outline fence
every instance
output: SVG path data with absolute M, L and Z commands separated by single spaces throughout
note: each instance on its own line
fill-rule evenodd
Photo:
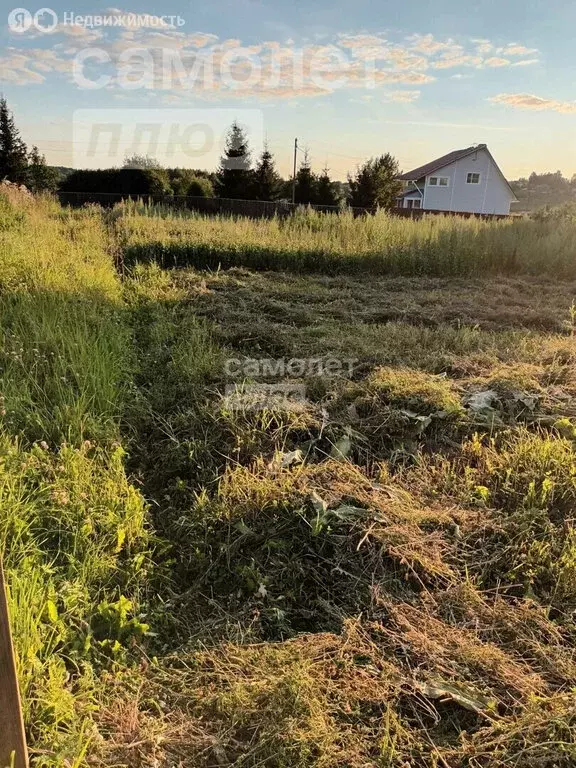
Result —
M 210 215 L 220 215 L 243 216 L 251 218 L 263 218 L 284 217 L 290 215 L 300 208 L 306 207 L 324 213 L 339 213 L 350 210 L 355 216 L 374 214 L 377 209 L 342 206 L 330 206 L 311 204 L 305 206 L 284 201 L 269 201 L 230 199 L 213 197 L 181 196 L 161 194 L 134 194 L 122 192 L 58 192 L 61 203 L 77 207 L 87 204 L 96 204 L 106 207 L 110 207 L 124 200 L 130 199 L 148 204 L 168 206 L 177 210 L 189 210 Z M 395 216 L 418 219 L 426 215 L 460 216 L 464 218 L 477 217 L 485 220 L 510 218 L 508 215 L 434 210 L 391 208 L 388 212 Z

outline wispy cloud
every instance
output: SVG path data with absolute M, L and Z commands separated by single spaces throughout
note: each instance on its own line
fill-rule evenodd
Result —
M 528 66 L 536 64 L 538 64 L 540 60 L 538 59 L 526 59 L 528 60 L 523 60 L 512 62 L 511 66 L 515 67 L 522 66 Z
M 421 91 L 417 90 L 395 90 L 388 92 L 387 99 L 394 102 L 405 103 L 411 103 L 417 100 L 421 96 Z
M 509 56 L 523 56 L 538 53 L 538 49 L 533 48 L 529 48 L 525 46 L 512 43 L 502 49 L 502 54 Z
M 243 45 L 241 40 L 233 38 L 221 39 L 213 33 L 201 31 L 185 31 L 179 28 L 127 27 L 101 27 L 95 30 L 60 24 L 47 42 L 50 48 L 18 48 L 9 48 L 0 63 L 10 73 L 4 78 L 20 85 L 44 82 L 51 75 L 62 75 L 70 79 L 74 57 L 93 45 L 110 58 L 106 64 L 94 57 L 86 70 L 91 73 L 116 71 L 105 87 L 111 90 L 122 88 L 121 70 L 130 69 L 132 54 L 136 60 L 133 74 L 124 75 L 123 85 L 137 91 L 140 81 L 149 90 L 188 94 L 205 99 L 246 97 L 270 99 L 324 96 L 340 89 L 367 89 L 384 87 L 388 85 L 423 86 L 442 76 L 444 70 L 499 68 L 535 64 L 534 50 L 516 42 L 499 46 L 487 39 L 439 39 L 429 33 L 390 37 L 373 33 L 342 34 L 328 44 L 305 44 L 299 47 L 293 41 L 268 40 L 257 44 Z M 420 96 L 419 91 L 398 89 L 395 101 L 408 103 Z M 112 8 L 102 13 L 124 15 L 131 12 Z
M 519 109 L 537 111 L 552 111 L 562 113 L 576 113 L 576 102 L 562 101 L 538 96 L 533 94 L 525 93 L 512 94 L 508 93 L 502 93 L 488 99 L 493 103 L 502 104 Z
M 493 68 L 498 67 L 504 67 L 510 65 L 511 63 L 509 59 L 498 57 L 492 57 L 487 59 L 483 62 L 485 66 Z

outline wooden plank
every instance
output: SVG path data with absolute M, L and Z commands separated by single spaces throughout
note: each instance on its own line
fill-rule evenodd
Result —
M 28 755 L 19 692 L 17 675 L 9 617 L 8 604 L 2 564 L 0 559 L 0 768 L 28 768 Z

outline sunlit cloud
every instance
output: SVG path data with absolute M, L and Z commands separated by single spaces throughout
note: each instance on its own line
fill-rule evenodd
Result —
M 247 97 L 265 99 L 312 97 L 324 96 L 342 89 L 373 89 L 397 84 L 396 98 L 386 94 L 385 99 L 409 103 L 419 97 L 420 91 L 400 88 L 426 85 L 441 77 L 460 79 L 470 76 L 458 72 L 453 75 L 443 70 L 498 68 L 524 66 L 535 63 L 534 50 L 516 42 L 498 46 L 488 39 L 439 39 L 430 33 L 409 35 L 391 40 L 383 34 L 340 34 L 329 44 L 306 44 L 299 46 L 292 40 L 270 40 L 248 46 L 235 38 L 222 39 L 209 32 L 174 27 L 110 26 L 95 29 L 60 24 L 46 42 L 50 48 L 10 48 L 0 62 L 8 73 L 3 79 L 19 85 L 44 82 L 47 78 L 59 75 L 70 79 L 74 60 L 80 54 L 97 50 L 85 68 L 87 75 L 80 87 L 91 88 L 89 79 L 103 73 L 107 90 L 146 90 L 190 94 L 203 99 Z M 101 15 L 132 15 L 136 13 L 109 7 Z
M 519 109 L 537 111 L 552 111 L 562 113 L 576 113 L 576 102 L 561 101 L 538 96 L 526 93 L 512 94 L 506 93 L 502 93 L 488 99 L 493 103 L 502 104 Z
M 533 54 L 538 53 L 538 49 L 531 48 L 527 48 L 526 46 L 515 44 L 511 44 L 501 50 L 503 54 L 509 56 L 520 56 L 529 55 Z
M 492 42 L 486 39 L 473 39 L 472 42 L 476 44 L 476 50 L 478 54 L 488 54 L 494 51 L 494 46 Z
M 527 60 L 523 60 L 512 62 L 511 66 L 515 67 L 522 66 L 528 66 L 536 64 L 538 64 L 540 60 L 538 59 L 529 59 Z
M 505 58 L 497 57 L 492 57 L 487 59 L 483 62 L 485 66 L 493 68 L 507 66 L 511 64 L 510 60 Z
M 432 68 L 439 69 L 446 69 L 463 66 L 466 67 L 479 67 L 482 65 L 483 61 L 482 57 L 471 55 L 453 55 L 451 54 L 443 56 L 439 59 L 432 62 L 431 64 Z
M 451 39 L 444 41 L 436 40 L 432 34 L 423 35 L 417 34 L 408 37 L 407 39 L 412 49 L 427 55 L 433 55 L 440 52 L 451 50 L 455 47 L 457 47 L 455 42 Z

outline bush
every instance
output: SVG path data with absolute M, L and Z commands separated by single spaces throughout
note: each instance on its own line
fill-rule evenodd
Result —
M 151 195 L 156 196 L 163 196 L 170 193 L 170 185 L 167 172 L 162 169 L 151 169 L 123 168 L 121 169 L 91 170 L 83 170 L 75 171 L 62 182 L 59 189 L 61 201 L 65 204 L 83 204 L 87 202 L 95 202 L 103 204 L 117 202 L 119 198 L 134 198 Z
M 200 172 L 189 169 L 171 169 L 167 171 L 173 195 L 180 196 L 214 197 L 214 192 L 211 180 Z

